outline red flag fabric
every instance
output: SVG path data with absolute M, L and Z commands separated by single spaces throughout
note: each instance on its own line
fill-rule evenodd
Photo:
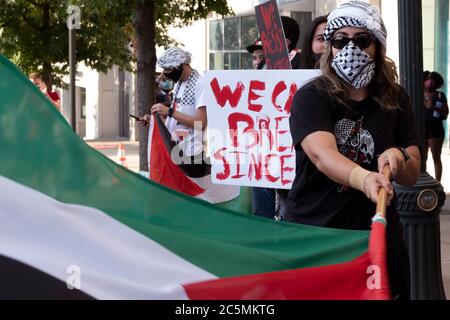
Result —
M 149 163 L 150 179 L 165 186 L 182 193 L 192 196 L 196 196 L 203 193 L 205 190 L 203 189 L 186 176 L 180 167 L 173 163 L 171 158 L 170 151 L 168 148 L 169 142 L 164 140 L 167 135 L 162 135 L 160 130 L 167 130 L 167 128 L 161 126 L 160 121 L 156 121 L 155 116 L 152 116 L 149 140 L 151 143 L 149 149 Z

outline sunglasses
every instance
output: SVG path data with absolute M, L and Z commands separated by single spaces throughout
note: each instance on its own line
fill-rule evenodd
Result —
M 334 37 L 331 41 L 332 46 L 336 49 L 342 49 L 351 41 L 361 49 L 365 49 L 369 47 L 375 39 L 374 37 L 368 34 L 360 34 L 362 35 L 358 35 L 353 38 L 346 37 L 337 35 L 339 36 Z

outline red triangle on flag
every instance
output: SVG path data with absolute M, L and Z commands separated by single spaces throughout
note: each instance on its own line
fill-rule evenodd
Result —
M 153 126 L 149 139 L 151 139 L 149 158 L 150 179 L 179 192 L 192 196 L 196 196 L 206 191 L 203 189 L 190 179 L 186 175 L 181 168 L 174 163 L 171 158 L 170 153 L 164 140 L 163 136 L 160 131 L 162 129 L 157 120 L 152 118 Z

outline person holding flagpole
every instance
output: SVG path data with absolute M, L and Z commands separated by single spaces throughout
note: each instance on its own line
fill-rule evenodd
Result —
M 407 93 L 397 82 L 398 77 L 395 64 L 386 55 L 386 42 L 387 32 L 378 8 L 362 1 L 354 0 L 343 4 L 330 13 L 324 35 L 327 45 L 320 62 L 322 75 L 304 86 L 296 93 L 292 106 L 290 120 L 290 130 L 296 150 L 296 177 L 288 198 L 285 220 L 298 223 L 332 228 L 364 230 L 370 229 L 372 218 L 376 211 L 375 204 L 380 189 L 385 188 L 388 193 L 387 224 L 387 261 L 390 287 L 394 299 L 408 299 L 410 282 L 408 253 L 403 238 L 403 231 L 396 208 L 396 199 L 391 182 L 381 173 L 386 164 L 391 169 L 393 181 L 403 185 L 413 185 L 418 177 L 420 165 L 419 142 L 411 106 Z

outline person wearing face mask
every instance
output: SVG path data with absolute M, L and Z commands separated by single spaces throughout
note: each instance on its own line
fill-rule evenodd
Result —
M 445 129 L 443 123 L 447 118 L 449 111 L 446 97 L 444 93 L 438 90 L 443 86 L 444 82 L 443 78 L 439 73 L 426 71 L 424 74 L 424 105 L 427 110 L 426 113 L 426 123 L 425 128 L 427 144 L 424 154 L 424 160 L 426 163 L 428 155 L 428 148 L 431 151 L 433 159 L 435 171 L 435 176 L 436 180 L 441 181 L 442 173 L 442 168 L 441 153 L 445 135 Z
M 194 69 L 190 66 L 191 58 L 191 54 L 179 48 L 173 47 L 166 50 L 157 62 L 159 66 L 163 69 L 162 78 L 168 79 L 174 83 L 172 103 L 168 106 L 162 103 L 157 103 L 151 107 L 151 114 L 158 114 L 166 119 L 166 125 L 174 140 L 183 141 L 184 149 L 184 155 L 191 157 L 198 156 L 202 154 L 204 147 L 203 135 L 207 121 L 206 108 L 201 95 L 203 87 L 203 78 L 198 71 Z M 147 122 L 151 116 L 145 115 L 142 120 Z
M 157 103 L 151 107 L 151 114 L 157 114 L 166 119 L 165 124 L 173 140 L 181 152 L 175 152 L 175 156 L 182 156 L 181 163 L 177 163 L 180 159 L 172 159 L 177 165 L 181 167 L 188 177 L 204 190 L 201 198 L 211 203 L 226 202 L 236 198 L 239 193 L 239 186 L 233 186 L 213 184 L 211 178 L 211 166 L 205 154 L 205 141 L 204 136 L 207 123 L 207 117 L 203 91 L 203 76 L 190 66 L 192 54 L 179 48 L 173 47 L 166 50 L 156 63 L 163 69 L 162 77 L 174 82 L 172 102 L 169 107 L 161 103 Z M 150 115 L 146 115 L 140 119 L 143 124 L 150 121 Z M 160 86 L 165 86 L 163 81 Z
M 314 69 L 319 68 L 319 62 L 320 58 L 325 50 L 325 40 L 323 36 L 327 23 L 327 16 L 319 16 L 311 22 L 306 31 L 304 40 L 303 41 L 300 66 L 300 69 Z
M 369 230 L 375 212 L 378 193 L 382 187 L 386 189 L 388 197 L 387 218 L 387 263 L 391 293 L 394 299 L 409 299 L 409 264 L 408 253 L 403 238 L 403 230 L 396 207 L 396 199 L 391 182 L 381 172 L 387 164 L 390 168 L 393 180 L 402 185 L 413 185 L 418 178 L 420 165 L 419 142 L 411 106 L 406 91 L 397 84 L 396 66 L 386 55 L 386 29 L 378 9 L 366 2 L 354 0 L 344 3 L 330 13 L 324 35 L 327 44 L 321 62 L 322 75 L 302 87 L 296 94 L 293 101 L 290 118 L 290 129 L 296 152 L 296 176 L 289 194 L 285 220 L 297 223 L 340 229 Z
M 323 33 L 325 29 L 327 20 L 327 16 L 320 16 L 311 22 L 306 32 L 301 52 L 295 49 L 290 53 L 291 64 L 293 69 L 313 69 L 317 68 L 320 57 L 323 53 L 325 48 L 325 42 L 323 37 Z M 283 220 L 286 212 L 288 195 L 289 195 L 289 190 L 279 189 L 276 194 L 276 220 Z M 298 24 L 292 19 L 287 19 L 282 17 L 286 31 L 286 38 L 289 37 L 293 39 L 298 39 L 297 30 L 299 31 Z M 290 40 L 286 42 L 290 44 Z
M 156 81 L 157 86 L 156 91 L 156 103 L 161 103 L 168 107 L 170 107 L 172 99 L 172 97 L 171 93 L 174 85 L 172 80 L 164 78 L 161 74 Z

